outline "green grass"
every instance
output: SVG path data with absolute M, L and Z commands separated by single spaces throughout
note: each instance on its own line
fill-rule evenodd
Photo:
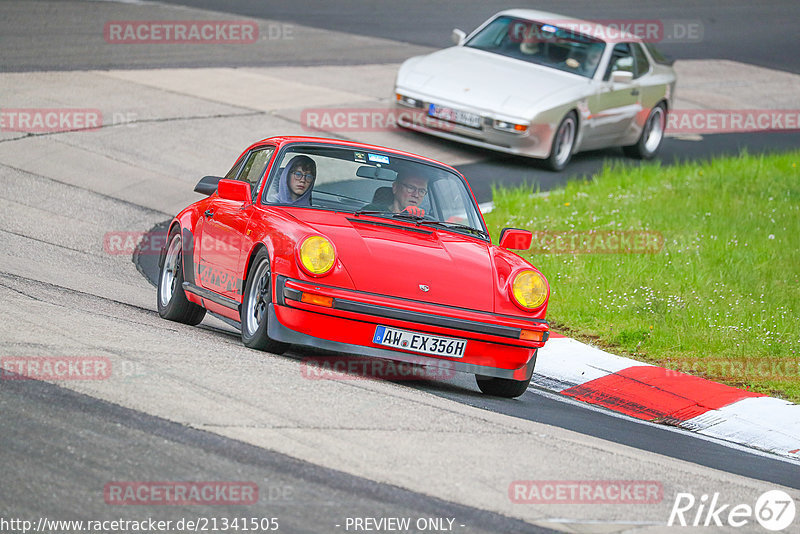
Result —
M 774 155 L 721 158 L 702 164 L 621 166 L 607 168 L 593 180 L 569 183 L 565 188 L 538 195 L 533 187 L 494 190 L 494 210 L 485 216 L 494 236 L 504 227 L 525 228 L 534 231 L 651 231 L 663 235 L 664 245 L 658 253 L 554 253 L 524 251 L 520 254 L 542 270 L 552 286 L 548 317 L 554 329 L 640 360 L 800 402 L 800 151 Z

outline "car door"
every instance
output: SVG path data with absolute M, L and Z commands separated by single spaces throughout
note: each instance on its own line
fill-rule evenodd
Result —
M 249 183 L 251 187 L 252 197 L 250 202 L 244 204 L 214 196 L 202 216 L 198 226 L 200 230 L 197 237 L 199 244 L 198 278 L 201 286 L 237 301 L 241 301 L 242 289 L 241 270 L 239 264 L 246 238 L 245 234 L 248 222 L 253 212 L 253 202 L 258 192 L 258 188 L 275 148 L 274 146 L 261 146 L 253 149 L 246 155 L 235 179 Z
M 636 43 L 619 43 L 614 46 L 608 65 L 602 79 L 594 84 L 595 89 L 588 99 L 589 116 L 586 121 L 584 149 L 598 148 L 613 145 L 624 136 L 641 110 L 641 96 L 640 86 L 637 76 L 636 60 L 632 46 Z M 613 72 L 630 72 L 632 78 L 629 83 L 612 81 Z

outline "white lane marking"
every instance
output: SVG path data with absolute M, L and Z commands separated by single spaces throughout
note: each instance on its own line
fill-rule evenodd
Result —
M 696 433 L 686 429 L 639 419 L 601 407 L 566 397 L 558 393 L 532 386 L 527 390 L 543 397 L 604 414 L 632 422 L 676 433 L 684 436 L 688 436 L 743 452 L 793 465 L 800 466 L 800 460 L 776 455 L 713 436 Z
M 585 383 L 634 366 L 651 366 L 650 364 L 615 355 L 570 338 L 552 338 L 540 349 L 536 364 L 535 372 L 562 383 L 575 385 Z

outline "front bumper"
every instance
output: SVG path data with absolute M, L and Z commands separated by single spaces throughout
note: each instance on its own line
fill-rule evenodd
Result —
M 293 344 L 356 355 L 387 359 L 494 377 L 526 381 L 532 374 L 535 365 L 537 349 L 543 346 L 549 335 L 549 326 L 545 320 L 511 317 L 394 298 L 320 285 L 292 279 L 278 275 L 274 279 L 275 298 L 269 309 L 268 336 L 275 340 Z M 463 339 L 467 341 L 465 353 L 459 358 L 423 354 L 376 345 L 372 341 L 378 325 L 393 327 L 425 334 Z M 326 307 L 299 301 L 303 292 L 333 297 L 333 306 Z M 541 332 L 542 341 L 519 340 L 521 330 Z
M 414 108 L 395 102 L 394 105 L 398 112 L 397 124 L 402 127 L 446 139 L 490 150 L 539 159 L 543 159 L 549 156 L 552 143 L 553 132 L 550 125 L 531 124 L 528 131 L 523 134 L 512 133 L 496 129 L 492 126 L 494 119 L 518 122 L 517 120 L 492 115 L 460 105 L 437 100 L 436 104 L 445 105 L 482 116 L 481 126 L 477 128 L 426 117 L 426 108 L 432 103 L 420 97 L 418 107 Z M 407 114 L 410 110 L 414 114 Z M 410 93 L 406 90 L 403 94 Z

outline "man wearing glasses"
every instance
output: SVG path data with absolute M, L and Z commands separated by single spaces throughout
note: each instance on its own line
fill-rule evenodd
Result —
M 408 176 L 406 177 L 398 177 L 392 185 L 391 190 L 392 194 L 392 198 L 384 199 L 375 198 L 374 202 L 364 207 L 363 210 L 386 211 L 396 213 L 405 212 L 418 217 L 424 216 L 424 211 L 420 206 L 427 193 L 428 179 L 416 176 Z M 386 189 L 388 193 L 388 187 L 381 189 Z

